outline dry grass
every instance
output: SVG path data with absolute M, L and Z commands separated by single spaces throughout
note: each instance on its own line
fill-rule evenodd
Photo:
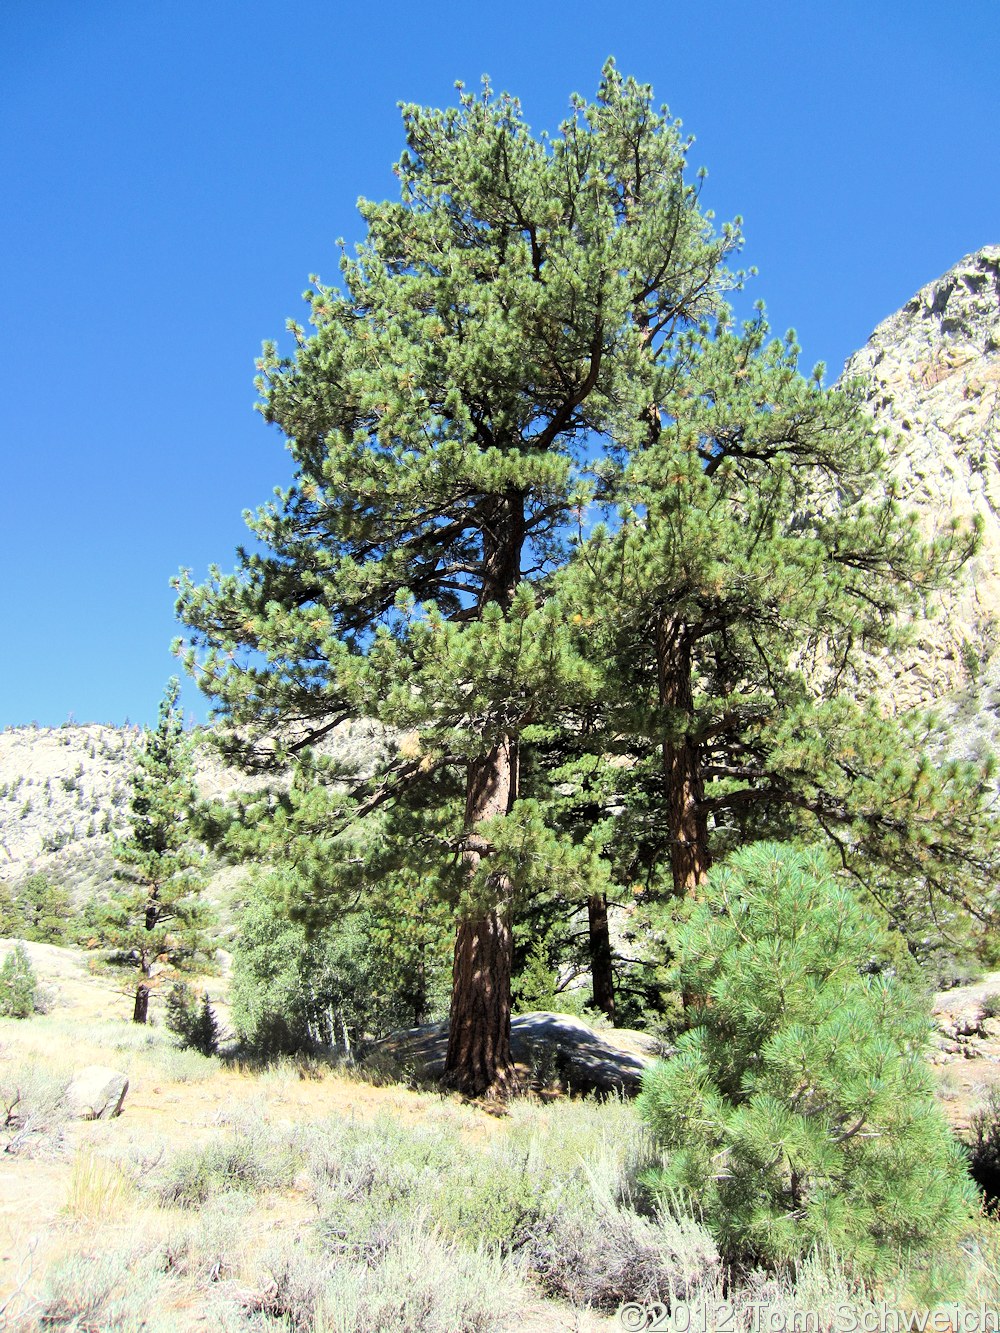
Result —
M 54 975 L 39 974 L 58 991 L 52 1013 L 23 1023 L 0 1023 L 0 1070 L 47 1070 L 56 1081 L 88 1062 L 114 1065 L 131 1079 L 123 1115 L 114 1121 L 62 1125 L 50 1156 L 7 1156 L 0 1177 L 0 1327 L 177 1330 L 413 1330 L 593 1330 L 619 1327 L 612 1314 L 619 1301 L 686 1296 L 692 1306 L 765 1300 L 775 1311 L 848 1305 L 860 1315 L 876 1306 L 829 1260 L 815 1259 L 782 1281 L 751 1276 L 741 1287 L 725 1287 L 712 1242 L 692 1218 L 656 1216 L 637 1207 L 636 1178 L 653 1151 L 630 1103 L 518 1102 L 502 1120 L 455 1099 L 356 1080 L 313 1061 L 241 1067 L 180 1051 L 162 1027 L 138 1029 L 129 1022 L 130 999 L 103 977 L 88 975 L 82 956 L 60 950 Z M 910 1275 L 883 1298 L 912 1309 L 960 1294 L 971 1307 L 1000 1302 L 1000 1233 L 985 1220 L 959 1254 Z
M 98 1156 L 91 1151 L 83 1150 L 78 1152 L 73 1160 L 65 1209 L 67 1216 L 78 1222 L 97 1223 L 119 1218 L 135 1199 L 135 1185 L 116 1164 Z

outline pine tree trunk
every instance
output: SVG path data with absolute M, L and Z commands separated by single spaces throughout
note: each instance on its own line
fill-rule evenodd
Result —
M 510 1047 L 511 984 L 513 945 L 510 915 L 511 887 L 507 876 L 499 873 L 487 879 L 484 893 L 472 896 L 476 906 L 459 922 L 455 944 L 448 1048 L 444 1081 L 469 1097 L 502 1097 L 514 1089 L 515 1079 Z M 509 813 L 516 790 L 516 746 L 506 737 L 489 754 L 469 764 L 463 860 L 471 880 L 490 848 L 475 830 L 483 820 Z
M 662 752 L 665 808 L 670 844 L 670 855 L 674 888 L 679 896 L 690 894 L 705 881 L 711 862 L 709 847 L 707 816 L 704 809 L 704 790 L 698 746 L 683 732 L 684 718 L 676 715 L 663 741 Z M 662 619 L 657 635 L 657 664 L 660 707 L 672 709 L 691 720 L 693 716 L 692 673 L 692 654 L 693 636 L 691 628 L 676 616 Z
M 511 913 L 512 887 L 506 874 L 489 875 L 481 891 L 470 893 L 468 909 L 459 923 L 456 936 L 445 1082 L 468 1096 L 500 1098 L 515 1090 L 516 1082 L 510 1048 L 511 987 L 513 952 Z M 463 861 L 470 886 L 491 848 L 477 830 L 484 821 L 510 813 L 518 793 L 517 737 L 507 734 L 487 753 L 468 764 L 464 829 Z M 524 492 L 511 491 L 495 497 L 483 517 L 482 581 L 478 602 L 479 613 L 492 602 L 509 612 L 521 575 L 521 555 L 525 537 Z
M 589 937 L 593 998 L 594 1006 L 599 1009 L 614 1023 L 615 1019 L 615 997 L 614 993 L 613 956 L 610 940 L 606 895 L 592 895 L 588 902 Z

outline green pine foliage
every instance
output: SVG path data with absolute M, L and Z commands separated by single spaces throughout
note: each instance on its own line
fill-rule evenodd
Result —
M 74 922 L 76 912 L 71 895 L 65 887 L 53 881 L 44 872 L 36 872 L 24 878 L 16 887 L 16 910 L 21 922 L 19 933 L 27 940 L 63 945 L 71 943 L 75 937 Z
M 12 886 L 8 880 L 0 880 L 0 938 L 8 938 L 23 937 L 24 929 L 24 918 Z
M 308 326 L 291 322 L 288 354 L 267 343 L 258 364 L 261 414 L 286 437 L 294 479 L 247 519 L 253 539 L 231 572 L 177 578 L 185 664 L 214 703 L 222 754 L 253 771 L 292 771 L 291 785 L 247 800 L 217 824 L 229 852 L 287 866 L 300 898 L 289 913 L 315 933 L 376 920 L 417 921 L 429 900 L 455 931 L 448 1080 L 475 1096 L 510 1086 L 509 1013 L 517 970 L 539 971 L 536 940 L 557 941 L 578 961 L 583 913 L 590 911 L 592 958 L 603 960 L 601 1008 L 615 1014 L 614 985 L 628 989 L 621 1013 L 644 1015 L 670 1005 L 655 947 L 611 968 L 595 905 L 682 897 L 702 884 L 714 858 L 752 838 L 829 839 L 882 914 L 919 950 L 930 914 L 989 914 L 997 824 L 985 805 L 992 764 L 941 764 L 933 720 L 888 718 L 872 703 L 865 653 L 894 651 L 977 544 L 972 530 L 925 541 L 898 504 L 882 445 L 852 386 L 831 390 L 799 372 L 795 337 L 773 340 L 762 313 L 737 330 L 724 297 L 743 280 L 725 267 L 742 245 L 738 225 L 716 228 L 688 177 L 689 140 L 647 89 L 607 64 L 593 103 L 576 96 L 556 135 L 532 135 L 514 97 L 461 92 L 456 108 L 405 107 L 398 201 L 360 203 L 366 235 L 353 251 L 343 246 L 337 282 L 310 281 Z M 348 771 L 322 748 L 341 723 L 366 718 L 386 739 L 372 761 Z
M 190 741 L 184 734 L 177 679 L 170 680 L 161 703 L 157 728 L 145 730 L 135 755 L 128 812 L 130 836 L 115 842 L 117 888 L 102 912 L 101 933 L 107 943 L 130 959 L 138 973 L 134 1021 L 146 1022 L 151 972 L 157 960 L 176 967 L 187 966 L 206 945 L 210 915 L 201 893 L 206 881 L 204 850 L 194 841 L 189 818 L 195 797 Z
M 549 591 L 596 484 L 587 453 L 618 449 L 645 436 L 658 356 L 682 331 L 719 308 L 719 292 L 734 283 L 723 263 L 741 245 L 737 227 L 715 231 L 685 173 L 689 142 L 643 87 L 607 64 L 594 103 L 573 97 L 570 115 L 554 136 L 532 136 L 513 97 L 462 93 L 456 109 L 403 108 L 407 147 L 396 167 L 400 201 L 359 205 L 368 235 L 354 253 L 343 251 L 339 284 L 314 283 L 308 294 L 312 332 L 293 324 L 294 356 L 266 344 L 259 364 L 262 413 L 285 434 L 295 465 L 294 483 L 249 518 L 255 549 L 241 551 L 235 574 L 213 570 L 205 586 L 180 577 L 178 612 L 191 631 L 185 659 L 223 718 L 222 749 L 250 767 L 281 767 L 346 718 L 371 717 L 412 737 L 410 751 L 387 759 L 329 811 L 324 838 L 383 803 L 437 801 L 444 771 L 458 778 L 439 807 L 450 819 L 437 837 L 437 862 L 460 869 L 453 1022 L 463 1032 L 482 1027 L 471 1015 L 488 1009 L 496 1057 L 464 1047 L 449 1067 L 460 1087 L 478 1093 L 512 1073 L 505 1033 L 510 1002 L 511 928 L 519 898 L 572 861 L 576 883 L 593 874 L 595 847 L 566 838 L 520 796 L 517 759 L 533 728 L 550 726 L 593 695 L 594 675 Z M 493 961 L 488 972 L 474 962 L 488 939 Z
M 19 942 L 7 955 L 0 970 L 0 1016 L 18 1019 L 28 1018 L 35 1012 L 38 986 L 36 974 L 24 944 Z
M 167 996 L 165 1019 L 167 1028 L 180 1038 L 182 1045 L 196 1050 L 207 1057 L 218 1052 L 219 1032 L 218 1022 L 206 992 L 199 999 L 184 981 L 176 981 Z
M 930 1073 L 922 1055 L 929 1031 L 929 1007 L 892 973 L 893 943 L 831 871 L 826 853 L 763 843 L 747 847 L 714 871 L 679 935 L 680 976 L 692 1021 L 670 1062 L 655 1066 L 645 1080 L 640 1106 L 667 1158 L 652 1183 L 663 1191 L 679 1190 L 699 1208 L 723 1251 L 733 1260 L 780 1265 L 826 1243 L 864 1274 L 892 1266 L 901 1254 L 930 1252 L 955 1238 L 976 1205 L 960 1148 L 935 1104 Z

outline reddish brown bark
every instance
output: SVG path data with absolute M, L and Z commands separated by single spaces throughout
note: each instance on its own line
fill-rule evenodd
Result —
M 510 1045 L 511 982 L 513 947 L 510 917 L 511 887 L 507 876 L 499 872 L 488 876 L 481 891 L 472 891 L 472 908 L 458 925 L 454 955 L 452 992 L 445 1082 L 468 1096 L 502 1097 L 514 1089 L 515 1077 Z M 506 737 L 486 755 L 469 764 L 463 858 L 470 881 L 476 877 L 490 846 L 477 830 L 482 821 L 509 813 L 516 795 L 517 779 L 516 744 Z
M 675 891 L 680 895 L 690 894 L 705 882 L 711 863 L 708 836 L 708 824 L 698 746 L 684 730 L 684 719 L 693 720 L 692 667 L 692 649 L 694 638 L 691 628 L 678 617 L 664 617 L 657 632 L 657 666 L 660 707 L 675 711 L 662 747 L 665 810 L 669 832 L 671 867 Z
M 459 924 L 456 936 L 445 1082 L 469 1096 L 502 1097 L 514 1088 L 515 1078 L 510 1049 L 511 980 L 513 957 L 511 918 L 512 887 L 506 874 L 495 872 L 480 883 L 480 866 L 492 849 L 479 830 L 483 822 L 509 813 L 517 796 L 517 736 L 509 734 L 468 766 L 462 856 L 470 888 L 468 909 Z M 523 492 L 513 490 L 493 498 L 483 510 L 481 583 L 477 608 L 479 612 L 492 602 L 508 612 L 521 577 L 522 550 L 526 536 Z
M 610 940 L 606 895 L 592 895 L 588 901 L 589 936 L 593 1000 L 594 1006 L 599 1009 L 614 1023 L 615 1017 L 615 1001 L 613 967 L 613 955 Z

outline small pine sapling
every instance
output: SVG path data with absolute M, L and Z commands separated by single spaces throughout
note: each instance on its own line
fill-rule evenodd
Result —
M 822 853 L 763 843 L 747 847 L 713 872 L 678 937 L 681 978 L 694 1020 L 670 1062 L 652 1067 L 645 1080 L 640 1106 L 667 1158 L 650 1182 L 665 1193 L 680 1191 L 700 1212 L 730 1261 L 776 1265 L 793 1261 L 822 1241 L 862 1274 L 877 1273 L 901 1254 L 936 1251 L 956 1236 L 975 1208 L 974 1192 L 960 1148 L 936 1106 L 923 1052 L 929 1031 L 929 1014 L 921 998 L 893 975 L 891 940 L 833 875 Z

